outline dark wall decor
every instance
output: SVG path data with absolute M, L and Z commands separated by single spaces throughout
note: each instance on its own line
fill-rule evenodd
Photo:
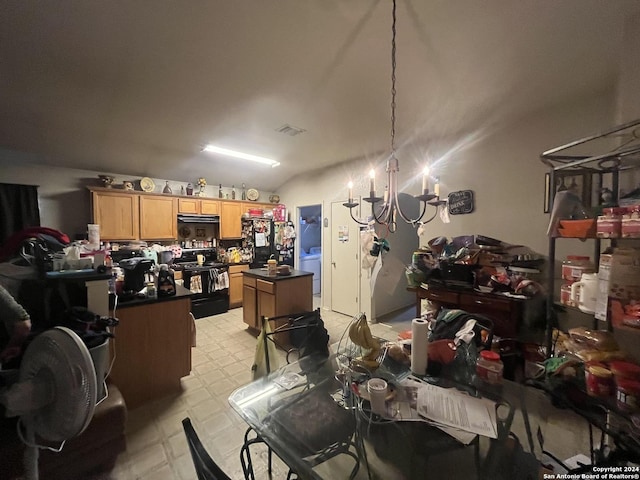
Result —
M 474 195 L 472 190 L 461 190 L 463 191 L 451 192 L 448 196 L 448 206 L 449 214 L 454 215 L 471 213 L 474 209 Z

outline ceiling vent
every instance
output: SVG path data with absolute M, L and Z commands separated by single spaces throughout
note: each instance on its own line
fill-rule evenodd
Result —
M 305 132 L 306 130 L 298 127 L 292 126 L 288 124 L 285 124 L 280 127 L 276 129 L 276 131 L 290 136 L 296 136 L 300 134 Z

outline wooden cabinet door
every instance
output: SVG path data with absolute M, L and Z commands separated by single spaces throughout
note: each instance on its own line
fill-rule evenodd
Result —
M 171 197 L 149 196 L 140 196 L 140 239 L 146 240 L 177 239 L 177 204 L 176 199 Z
M 194 198 L 178 198 L 178 212 L 188 214 L 196 214 L 200 213 L 199 200 Z
M 229 303 L 230 308 L 235 308 L 243 305 L 243 276 L 242 272 L 248 269 L 248 265 L 231 265 L 229 268 L 229 276 L 230 280 L 229 291 Z
M 93 214 L 93 222 L 100 225 L 100 238 L 106 240 L 136 240 L 139 236 L 139 196 L 126 193 L 116 192 L 92 192 Z
M 211 200 L 200 200 L 200 213 L 204 215 L 218 215 L 220 212 L 220 202 Z
M 242 204 L 239 202 L 221 202 L 220 223 L 220 236 L 222 239 L 237 238 L 241 238 L 241 226 Z
M 250 327 L 255 329 L 259 329 L 257 318 L 258 318 L 257 311 L 257 305 L 256 288 L 252 287 L 248 285 L 244 284 L 242 287 L 243 293 L 243 321 Z
M 259 325 L 263 316 L 270 317 L 276 317 L 276 295 L 260 290 L 257 291 L 258 315 L 258 323 Z
M 494 322 L 493 333 L 501 337 L 515 337 L 517 334 L 517 319 L 512 314 L 512 301 L 505 299 L 491 298 L 484 296 L 464 293 L 460 295 L 460 308 L 469 312 L 484 315 Z

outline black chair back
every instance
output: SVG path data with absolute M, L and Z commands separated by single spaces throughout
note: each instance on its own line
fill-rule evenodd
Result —
M 186 417 L 182 422 L 191 455 L 197 475 L 198 480 L 232 480 L 220 468 L 213 460 L 203 446 L 192 425 L 190 418 Z

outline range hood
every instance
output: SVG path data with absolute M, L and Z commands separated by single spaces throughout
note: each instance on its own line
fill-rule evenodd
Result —
M 177 218 L 179 223 L 197 223 L 201 224 L 206 223 L 219 223 L 220 220 L 218 215 L 206 215 L 184 214 L 179 214 Z

